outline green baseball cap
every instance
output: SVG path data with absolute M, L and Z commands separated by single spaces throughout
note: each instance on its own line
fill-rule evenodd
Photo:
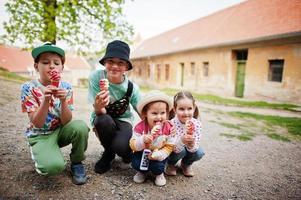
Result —
M 57 53 L 57 54 L 63 56 L 61 57 L 65 57 L 65 53 L 64 50 L 57 46 L 49 42 L 47 42 L 42 45 L 33 49 L 31 53 L 33 58 L 35 59 L 42 53 L 48 52 L 52 52 Z

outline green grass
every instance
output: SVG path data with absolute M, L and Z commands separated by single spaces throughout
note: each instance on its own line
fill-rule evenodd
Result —
M 219 135 L 224 136 L 230 138 L 235 138 L 241 141 L 248 141 L 252 140 L 252 138 L 256 135 L 252 133 L 250 133 L 246 132 L 248 133 L 239 134 L 239 135 L 227 133 L 222 133 Z
M 241 125 L 242 124 L 233 124 L 222 122 L 216 122 L 219 124 L 225 127 L 233 129 L 241 130 L 241 131 L 242 132 L 246 132 L 238 135 L 230 134 L 221 134 L 227 137 L 234 137 L 242 141 L 245 141 L 252 140 L 252 138 L 257 134 L 255 134 L 251 132 L 246 130 L 242 130 L 240 129 L 245 126 Z
M 1 67 L 0 68 L 0 76 L 6 79 L 13 80 L 21 82 L 24 82 L 30 80 L 29 78 L 23 77 L 15 73 L 7 71 L 7 70 Z
M 219 124 L 225 127 L 235 129 L 240 129 L 241 127 L 241 125 L 239 124 L 237 125 L 229 123 L 223 122 L 216 122 Z
M 240 100 L 223 98 L 218 96 L 212 95 L 208 95 L 194 94 L 194 97 L 197 99 L 201 101 L 213 103 L 218 104 L 228 105 L 235 106 L 251 107 L 264 108 L 280 109 L 287 110 L 293 110 L 299 107 L 298 105 L 288 104 L 274 103 L 270 103 L 262 101 L 242 101 Z
M 265 125 L 261 131 L 259 129 L 259 133 L 262 133 L 268 137 L 272 139 L 285 142 L 289 142 L 293 139 L 301 139 L 301 118 L 280 117 L 276 116 L 268 116 L 249 113 L 231 112 L 230 115 L 240 118 L 251 118 L 257 121 L 263 121 Z M 219 134 L 229 138 L 234 138 L 238 139 L 242 141 L 247 141 L 252 140 L 252 138 L 256 136 L 258 131 L 251 131 L 252 127 L 258 126 L 254 124 L 235 124 L 220 122 L 213 121 L 213 122 L 221 125 L 228 128 L 239 130 L 240 134 L 235 134 L 227 133 Z M 288 131 L 289 135 L 281 135 L 275 132 L 283 127 Z
M 252 140 L 252 139 L 255 135 L 251 133 L 243 133 L 245 134 L 241 134 L 237 136 L 237 140 L 238 139 L 242 141 L 247 141 Z
M 300 107 L 300 106 L 292 104 L 278 103 L 270 103 L 262 101 L 248 101 L 236 99 L 223 98 L 215 95 L 194 93 L 192 92 L 193 95 L 197 100 L 210 103 L 226 105 L 234 106 L 249 107 L 265 108 L 278 109 L 286 110 L 295 111 L 296 108 Z M 180 90 L 172 89 L 163 89 L 163 91 L 169 95 L 173 96 Z M 141 90 L 144 92 L 151 90 L 151 89 L 152 88 L 140 86 Z
M 230 138 L 234 138 L 238 135 L 227 133 L 221 133 L 220 135 Z
M 267 135 L 268 137 L 273 139 L 276 140 L 287 142 L 290 142 L 290 138 L 289 140 L 288 138 L 275 133 L 268 133 Z
M 271 115 L 262 115 L 250 113 L 236 112 L 229 112 L 229 114 L 235 117 L 244 118 L 253 118 L 253 119 L 265 121 L 268 125 L 279 126 L 287 129 L 289 133 L 300 138 L 301 140 L 301 118 L 291 117 L 269 116 Z

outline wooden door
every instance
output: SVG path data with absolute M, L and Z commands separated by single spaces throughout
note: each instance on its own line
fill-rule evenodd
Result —
M 244 95 L 244 91 L 245 77 L 245 73 L 246 61 L 237 61 L 236 79 L 235 90 L 235 96 L 238 97 L 243 97 Z

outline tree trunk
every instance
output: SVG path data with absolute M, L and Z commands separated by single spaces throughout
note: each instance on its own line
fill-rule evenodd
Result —
M 46 42 L 46 41 L 56 44 L 57 35 L 56 18 L 57 0 L 44 0 L 42 1 L 44 10 L 43 17 L 43 27 L 44 33 L 43 31 L 42 41 Z

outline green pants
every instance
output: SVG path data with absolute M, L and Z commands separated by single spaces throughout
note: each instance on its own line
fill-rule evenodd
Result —
M 85 159 L 84 153 L 87 148 L 88 137 L 89 129 L 84 121 L 78 120 L 74 120 L 65 125 L 58 128 L 51 134 L 47 135 L 40 135 L 27 138 L 31 148 L 31 152 L 32 158 L 35 163 L 35 167 L 37 172 L 42 175 L 55 175 L 59 173 L 65 169 L 65 162 L 60 148 L 68 145 L 72 143 L 72 147 L 70 155 L 70 159 L 72 163 L 80 162 Z

